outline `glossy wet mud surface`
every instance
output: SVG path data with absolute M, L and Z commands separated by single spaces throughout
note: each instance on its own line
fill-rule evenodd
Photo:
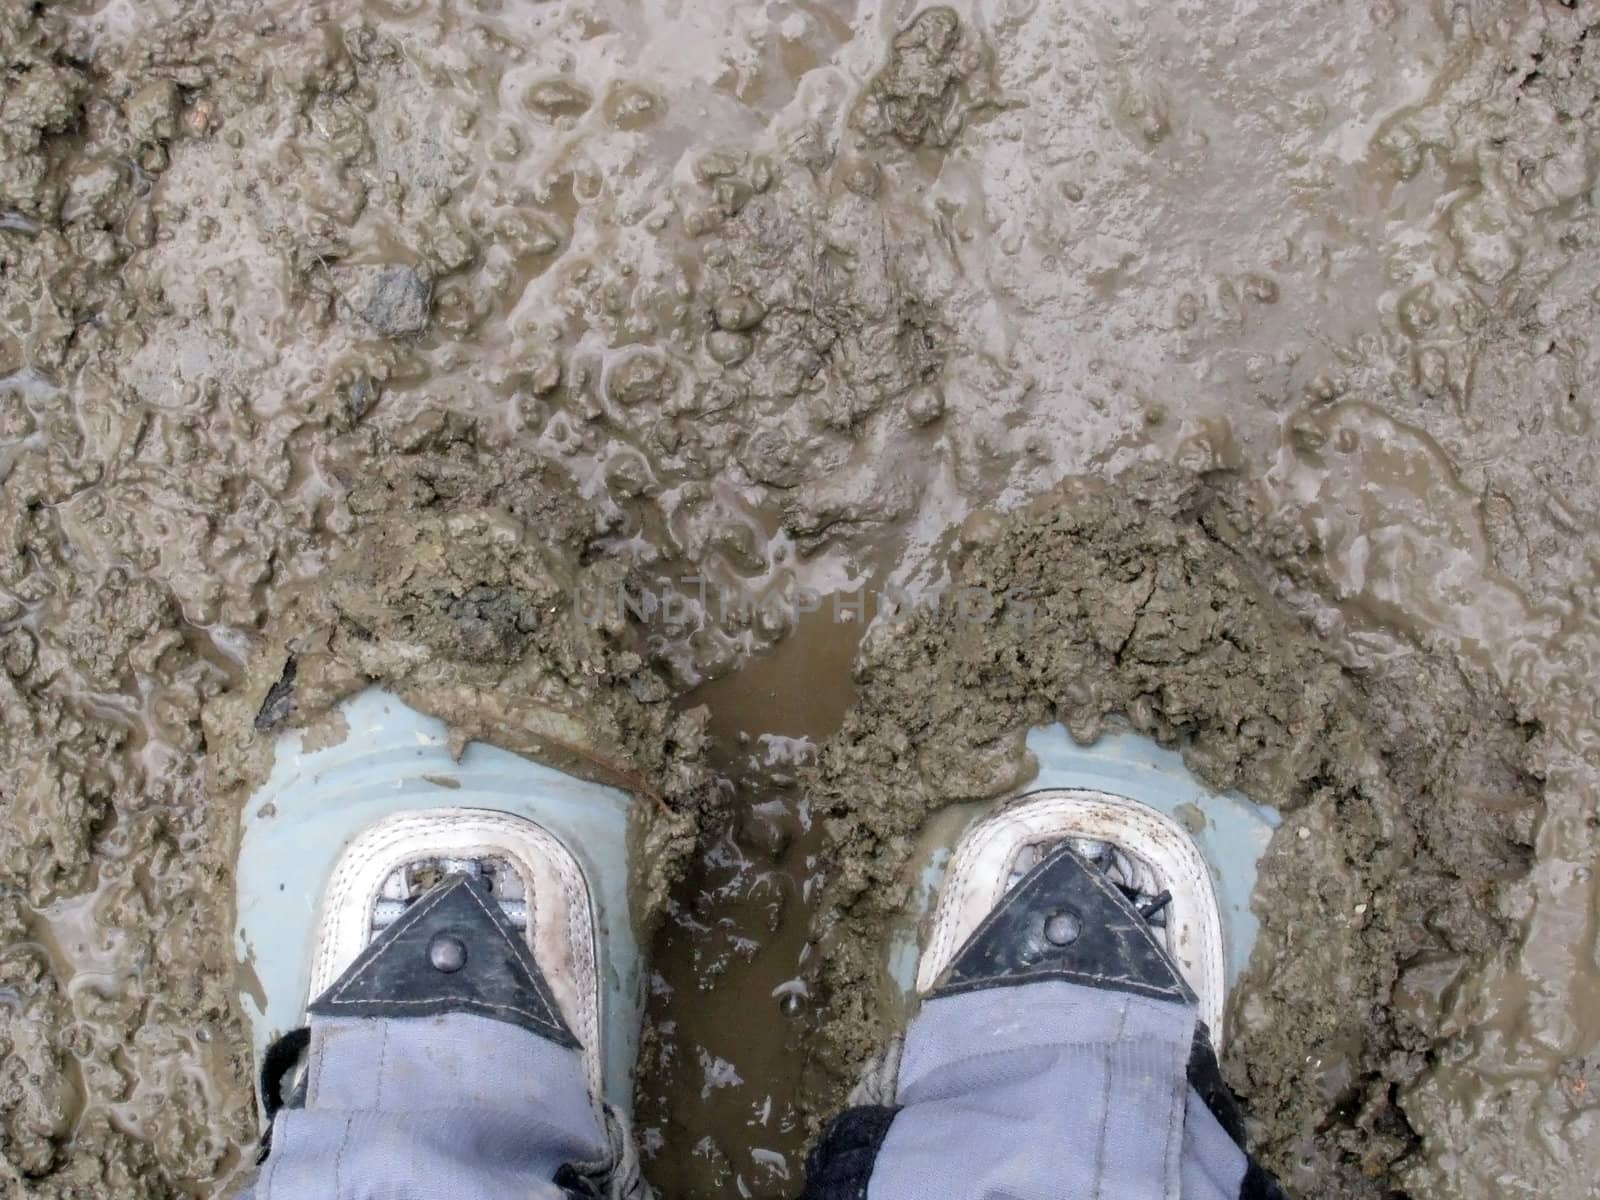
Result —
M 1600 973 L 1596 969 L 1597 569 L 1595 165 L 1600 44 L 1581 1 L 1318 4 L 1012 0 L 956 5 L 779 2 L 717 6 L 515 0 L 255 4 L 110 1 L 0 7 L 0 1181 L 26 1195 L 213 1196 L 236 1179 L 254 1129 L 230 929 L 235 819 L 279 729 L 376 680 L 474 735 L 632 784 L 656 805 L 640 890 L 664 912 L 638 1110 L 652 1174 L 669 1195 L 792 1195 L 806 1138 L 883 1030 L 877 938 L 904 900 L 900 871 L 926 815 L 1022 785 L 1024 727 L 1060 719 L 1082 737 L 1117 719 L 1184 748 L 1197 772 L 1286 810 L 1258 892 L 1263 940 L 1234 1005 L 1229 1071 L 1267 1161 L 1299 1195 L 1585 1195 L 1600 1168 Z M 967 586 L 1005 602 L 866 625 L 856 592 L 929 596 Z

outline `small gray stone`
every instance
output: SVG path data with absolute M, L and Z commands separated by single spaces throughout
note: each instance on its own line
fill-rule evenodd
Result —
M 378 387 L 367 372 L 359 371 L 349 386 L 345 394 L 345 404 L 350 423 L 356 423 L 371 410 L 379 395 Z
M 378 270 L 370 285 L 361 316 L 372 328 L 387 337 L 398 337 L 420 333 L 427 327 L 430 315 L 432 286 L 428 280 L 413 268 L 401 266 L 388 266 Z

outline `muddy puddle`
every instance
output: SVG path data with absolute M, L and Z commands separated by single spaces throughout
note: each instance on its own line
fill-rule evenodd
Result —
M 476 736 L 629 784 L 657 806 L 640 880 L 660 919 L 638 1111 L 651 1173 L 667 1196 L 784 1196 L 798 1191 L 803 1146 L 882 1035 L 882 937 L 907 898 L 900 870 L 926 821 L 1025 784 L 1024 728 L 1059 721 L 1081 738 L 1124 723 L 1182 751 L 1199 775 L 1283 810 L 1256 896 L 1262 941 L 1234 999 L 1226 1072 L 1249 1106 L 1256 1148 L 1301 1196 L 1585 1196 L 1600 1173 L 1597 611 L 1597 38 L 1584 2 L 1483 0 L 1349 6 L 997 0 L 941 6 L 809 0 L 706 6 L 579 0 L 71 1 L 0 6 L 0 1189 L 24 1196 L 225 1196 L 254 1136 L 228 877 L 240 810 L 284 724 L 317 723 L 339 697 L 377 681 Z M 945 596 L 968 587 L 1000 600 L 973 615 L 913 603 L 892 623 L 855 595 Z M 641 618 L 593 602 L 622 592 L 653 605 Z
M 772 651 L 733 675 L 696 687 L 683 700 L 715 713 L 708 729 L 710 763 L 725 782 L 731 822 L 719 826 L 670 903 L 663 932 L 656 942 L 651 1003 L 653 1038 L 645 1056 L 637 1117 L 655 1185 L 666 1195 L 714 1194 L 776 1196 L 796 1194 L 811 1128 L 803 1097 L 816 1068 L 808 1052 L 826 1012 L 815 1003 L 813 927 L 828 869 L 825 860 L 827 840 L 801 780 L 822 742 L 836 732 L 855 696 L 850 667 L 865 623 L 835 619 L 834 596 L 817 596 L 815 611 L 798 616 L 793 632 Z

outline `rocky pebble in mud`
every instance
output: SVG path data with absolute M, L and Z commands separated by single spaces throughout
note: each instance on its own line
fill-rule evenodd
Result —
M 790 1196 L 802 1142 L 856 1064 L 818 1059 L 798 1083 L 781 1039 L 862 1054 L 882 1029 L 842 983 L 869 978 L 879 932 L 908 840 L 929 810 L 1023 781 L 1017 732 L 1058 716 L 1084 737 L 1111 715 L 1183 745 L 1202 774 L 1289 810 L 1259 892 L 1264 935 L 1239 1001 L 1227 1071 L 1252 1105 L 1260 1147 L 1300 1194 L 1585 1195 L 1600 1172 L 1600 972 L 1596 969 L 1599 472 L 1594 470 L 1600 220 L 1594 203 L 1600 48 L 1587 8 L 1551 0 L 1327 6 L 1241 0 L 1202 4 L 668 5 L 613 1 L 197 3 L 4 5 L 0 26 L 0 1184 L 25 1196 L 197 1197 L 226 1191 L 255 1136 L 229 926 L 235 816 L 279 729 L 303 722 L 334 738 L 333 701 L 376 680 L 449 717 L 457 730 L 623 774 L 661 806 L 645 897 L 724 869 L 733 882 L 673 903 L 788 984 L 789 1025 L 755 1056 L 750 1000 L 689 952 L 667 965 L 685 989 L 658 993 L 640 1105 L 684 1122 L 644 1129 L 652 1173 L 702 1191 Z M 965 525 L 963 578 L 1028 590 L 1053 638 L 918 619 L 865 644 L 860 705 L 810 777 L 832 852 L 783 878 L 759 868 L 810 812 L 794 777 L 800 737 L 736 789 L 707 781 L 708 725 L 681 694 L 722 675 L 724 716 L 767 698 L 734 672 L 784 655 L 841 665 L 807 699 L 846 693 L 840 633 L 806 612 L 806 595 L 946 584 L 955 529 L 977 510 L 1016 514 Z M 643 623 L 573 598 L 623 589 L 656 601 Z M 690 1006 L 728 1042 L 714 1049 L 672 1029 Z M 759 892 L 749 927 L 727 897 Z M 699 874 L 680 875 L 695 828 Z
M 398 337 L 420 333 L 427 328 L 431 304 L 431 283 L 412 268 L 391 266 L 374 270 L 365 287 L 365 298 L 360 307 L 361 316 L 373 329 L 387 337 Z

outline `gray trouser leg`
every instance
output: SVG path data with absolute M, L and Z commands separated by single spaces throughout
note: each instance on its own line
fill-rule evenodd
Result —
M 1113 1200 L 1223 1200 L 1276 1194 L 1275 1185 L 1250 1162 L 1191 1082 L 1197 1020 L 1192 1005 L 1062 981 L 1047 981 L 946 995 L 928 1002 L 906 1032 L 895 1107 L 850 1110 L 830 1129 L 809 1165 L 807 1200 Z
M 579 1053 L 507 1022 L 461 1013 L 431 1017 L 313 1019 L 304 1105 L 281 1109 L 273 1124 L 271 1153 L 243 1200 L 488 1200 L 565 1198 L 568 1194 L 553 1181 L 565 1164 L 600 1162 L 609 1153 L 606 1135 L 589 1097 Z

